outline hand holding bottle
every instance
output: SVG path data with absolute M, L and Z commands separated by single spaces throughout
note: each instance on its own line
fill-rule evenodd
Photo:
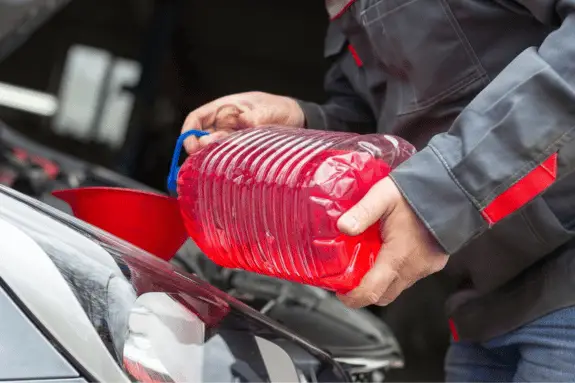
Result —
M 193 111 L 187 116 L 182 129 L 182 133 L 192 129 L 208 131 L 212 134 L 198 139 L 190 136 L 184 143 L 186 151 L 191 154 L 210 143 L 226 136 L 235 130 L 250 128 L 266 125 L 278 125 L 303 129 L 305 121 L 303 112 L 296 101 L 288 97 L 261 92 L 246 92 L 225 96 L 208 103 Z
M 406 289 L 410 287 L 419 280 L 443 269 L 448 261 L 448 256 L 412 209 L 390 177 L 386 177 L 374 185 L 366 194 L 363 199 L 339 218 L 338 226 L 341 231 L 352 236 L 359 235 L 377 222 L 381 221 L 381 235 L 383 244 L 378 254 L 374 265 L 363 278 L 359 286 L 347 294 L 338 296 L 346 305 L 353 308 L 357 308 L 373 304 L 384 306 L 392 302 Z

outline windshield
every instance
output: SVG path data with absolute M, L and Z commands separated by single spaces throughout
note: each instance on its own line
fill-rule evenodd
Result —
M 2 204 L 8 208 L 0 210 L 0 217 L 19 227 L 35 240 L 54 263 L 74 293 L 103 342 L 119 364 L 134 381 L 159 382 L 183 381 L 206 382 L 343 381 L 347 378 L 339 366 L 325 353 L 249 307 L 193 276 L 186 273 L 115 237 L 26 197 L 14 194 L 19 199 L 27 204 Z

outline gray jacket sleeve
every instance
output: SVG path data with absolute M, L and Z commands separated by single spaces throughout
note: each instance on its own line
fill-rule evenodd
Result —
M 325 103 L 320 104 L 304 101 L 298 101 L 298 102 L 304 113 L 306 121 L 306 127 L 312 129 L 336 131 L 346 131 L 360 133 L 367 133 L 373 131 L 376 126 L 376 121 L 368 105 L 355 92 L 342 70 L 341 65 L 341 58 L 334 63 L 326 74 L 325 83 L 325 89 L 329 97 Z M 342 54 L 347 56 L 347 52 Z
M 501 220 L 520 209 L 562 178 L 574 176 L 575 158 L 575 0 L 517 0 L 541 22 L 558 27 L 540 46 L 527 49 L 513 61 L 477 96 L 455 121 L 449 132 L 435 136 L 425 148 L 392 172 L 392 178 L 417 213 L 447 252 L 451 254 Z
M 306 127 L 312 129 L 336 131 L 346 131 L 360 133 L 374 133 L 376 126 L 376 121 L 369 105 L 355 90 L 348 77 L 350 74 L 360 76 L 359 71 L 351 54 L 347 49 L 347 42 L 345 36 L 337 29 L 335 25 L 331 24 L 327 31 L 324 56 L 328 59 L 332 59 L 333 63 L 327 72 L 324 81 L 324 87 L 329 99 L 323 104 L 297 100 L 304 113 L 306 121 Z

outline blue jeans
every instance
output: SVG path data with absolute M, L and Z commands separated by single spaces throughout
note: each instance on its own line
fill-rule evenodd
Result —
M 446 359 L 446 382 L 575 382 L 575 307 L 555 311 L 550 314 L 509 333 L 483 343 L 459 342 L 453 342 L 450 347 Z

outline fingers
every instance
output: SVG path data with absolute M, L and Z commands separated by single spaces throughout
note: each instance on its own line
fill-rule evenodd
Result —
M 382 265 L 378 267 L 373 267 L 364 277 L 359 286 L 346 295 L 339 297 L 343 303 L 352 308 L 357 308 L 377 304 L 392 284 L 394 284 L 399 277 L 398 273 L 390 267 L 386 265 Z
M 209 103 L 199 108 L 188 114 L 184 122 L 181 132 L 184 133 L 190 130 L 205 130 L 204 125 L 207 120 L 215 116 L 215 111 L 213 103 Z M 193 136 L 189 136 L 184 142 L 184 147 L 186 151 L 191 154 L 195 152 L 200 149 L 200 144 L 199 139 Z
M 184 142 L 184 147 L 187 153 L 190 154 L 194 153 L 200 149 L 206 146 L 227 136 L 233 132 L 229 130 L 223 131 L 212 131 L 209 128 L 210 134 L 202 137 L 198 139 L 198 138 L 192 136 L 187 138 Z
M 199 130 L 203 130 L 204 125 L 212 125 L 207 121 L 215 116 L 216 107 L 215 102 L 211 102 L 189 113 L 185 120 L 182 128 L 182 132 L 194 129 Z
M 392 302 L 406 289 L 415 283 L 417 279 L 408 277 L 405 269 L 400 273 L 401 268 L 396 265 L 400 262 L 388 260 L 391 255 L 383 250 L 379 255 L 375 265 L 364 277 L 359 286 L 346 295 L 339 297 L 343 303 L 352 308 L 358 308 L 373 305 L 386 306 Z
M 386 306 L 395 301 L 402 292 L 414 285 L 417 281 L 443 269 L 447 262 L 447 255 L 436 252 L 430 249 L 422 251 L 410 250 L 405 244 L 397 243 L 383 245 L 374 265 L 361 281 L 360 285 L 345 296 L 338 296 L 350 308 L 358 308 L 370 305 Z M 428 255 L 423 256 L 424 252 Z
M 236 123 L 239 129 L 244 129 L 256 127 L 266 123 L 264 118 L 262 118 L 260 108 L 255 110 L 247 110 L 240 114 L 237 119 Z
M 386 306 L 396 300 L 402 292 L 412 286 L 416 281 L 409 282 L 405 279 L 397 278 L 388 288 L 385 292 L 379 299 L 376 305 L 381 306 Z
M 216 131 L 223 131 L 227 130 L 232 131 L 236 129 L 238 125 L 239 117 L 242 112 L 237 106 L 230 104 L 225 104 L 220 106 L 215 110 L 213 119 L 210 119 L 211 124 L 210 128 Z
M 387 305 L 394 301 L 402 292 L 410 287 L 419 280 L 443 269 L 447 263 L 449 257 L 443 250 L 403 197 L 391 179 L 386 178 L 375 185 L 357 205 L 353 207 L 341 217 L 338 225 L 342 231 L 352 234 L 358 234 L 382 218 L 381 225 L 382 245 L 373 267 L 366 273 L 358 287 L 340 298 L 348 307 L 357 308 L 373 304 L 382 305 Z
M 342 301 L 350 307 L 357 308 L 372 305 L 386 306 L 395 300 L 403 291 L 411 286 L 419 279 L 427 275 L 423 270 L 427 270 L 427 266 L 414 261 L 418 258 L 414 252 L 414 249 L 400 240 L 394 239 L 388 242 L 383 244 L 378 254 L 373 266 L 366 274 L 358 287 L 351 292 L 345 297 L 341 297 Z
M 232 133 L 232 131 L 215 131 L 206 136 L 202 136 L 198 141 L 199 147 L 201 148 L 212 143 L 225 137 Z
M 391 207 L 393 206 L 392 202 L 397 190 L 390 178 L 386 178 L 376 183 L 358 203 L 342 215 L 338 221 L 338 227 L 343 233 L 354 236 L 362 233 L 371 226 L 381 219 L 385 219 L 390 212 Z
M 203 130 L 200 122 L 198 110 L 190 113 L 187 117 L 182 128 L 182 133 L 192 129 Z M 189 136 L 184 142 L 184 147 L 187 153 L 192 153 L 199 149 L 199 142 L 197 138 L 193 136 Z
M 212 134 L 205 136 L 201 139 L 191 136 L 185 140 L 184 145 L 185 150 L 190 154 L 198 150 L 202 147 L 210 143 L 227 135 L 238 127 L 239 123 L 239 117 L 242 113 L 242 109 L 231 103 L 227 103 L 222 99 L 207 104 L 195 110 L 188 115 L 185 121 L 182 129 L 182 133 L 192 129 L 197 130 L 209 131 Z
M 291 126 L 303 126 L 304 117 L 301 108 L 297 102 L 287 97 L 258 92 L 248 92 L 221 97 L 191 112 L 187 117 L 183 125 L 182 133 L 192 129 L 214 132 L 224 132 L 229 133 L 237 130 L 272 124 L 287 124 Z M 199 140 L 194 137 L 189 137 L 184 143 L 185 150 L 189 153 L 193 153 L 209 142 L 213 142 L 217 138 L 203 138 Z M 224 136 L 218 134 L 218 139 Z

